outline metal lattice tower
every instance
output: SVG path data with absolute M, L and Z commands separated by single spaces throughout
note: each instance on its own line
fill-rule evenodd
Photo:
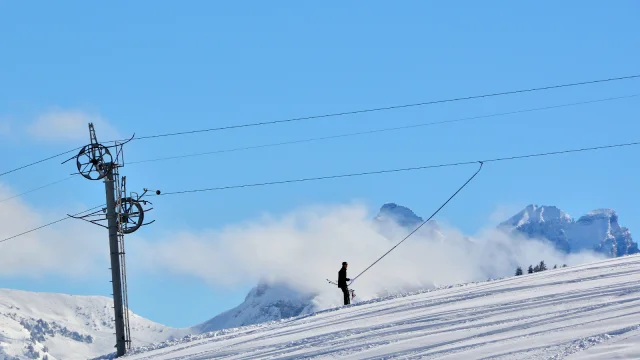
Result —
M 151 203 L 141 199 L 148 190 L 144 188 L 144 193 L 140 196 L 134 193 L 128 196 L 126 188 L 126 177 L 120 177 L 119 169 L 124 166 L 123 145 L 134 138 L 124 142 L 117 142 L 112 146 L 108 147 L 98 143 L 93 124 L 89 122 L 90 144 L 83 147 L 75 157 L 79 174 L 90 180 L 99 180 L 104 179 L 106 199 L 106 207 L 100 210 L 80 217 L 68 215 L 75 218 L 84 220 L 108 229 L 112 278 L 116 343 L 116 357 L 124 355 L 130 347 L 131 339 L 129 320 L 128 293 L 127 287 L 124 236 L 137 230 L 142 226 L 153 222 L 143 223 L 145 211 L 149 211 L 153 208 L 146 209 L 142 206 Z M 115 160 L 111 154 L 109 148 L 115 148 Z M 107 225 L 99 224 L 106 219 Z
M 121 297 L 123 316 L 124 337 L 126 344 L 127 350 L 129 350 L 131 342 L 129 320 L 128 299 L 128 295 L 126 275 L 125 249 L 124 246 L 124 235 L 123 231 L 118 231 L 117 234 L 117 244 L 119 257 L 119 265 L 121 284 L 122 297 Z M 116 181 L 115 185 L 117 190 L 116 212 L 119 216 L 117 218 L 117 229 L 122 230 L 123 198 L 123 193 L 126 194 L 126 184 L 125 186 L 126 177 L 123 177 L 121 182 L 119 174 L 115 176 Z

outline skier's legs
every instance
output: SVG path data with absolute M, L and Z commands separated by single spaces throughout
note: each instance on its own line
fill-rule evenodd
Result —
M 344 288 L 341 288 L 343 292 L 344 298 L 344 305 L 346 305 L 350 304 L 350 295 L 347 287 L 342 287 Z

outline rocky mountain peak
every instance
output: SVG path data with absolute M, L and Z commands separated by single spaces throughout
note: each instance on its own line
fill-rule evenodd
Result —
M 403 227 L 407 227 L 416 226 L 424 221 L 421 217 L 417 216 L 412 210 L 406 207 L 398 205 L 394 203 L 385 203 L 381 208 L 378 214 L 375 218 L 375 221 L 380 222 L 394 221 L 394 222 Z
M 502 229 L 519 233 L 531 238 L 536 238 L 550 241 L 560 250 L 567 252 L 578 252 L 584 250 L 592 250 L 613 257 L 631 254 L 638 252 L 637 244 L 632 240 L 630 231 L 618 224 L 618 216 L 615 210 L 606 208 L 594 210 L 582 216 L 576 221 L 563 211 L 554 206 L 546 206 L 530 205 L 512 217 L 498 226 Z
M 528 223 L 542 223 L 549 222 L 568 223 L 572 222 L 572 218 L 566 213 L 555 206 L 539 206 L 535 204 L 530 204 L 521 211 L 500 225 L 503 227 L 508 226 L 518 227 Z

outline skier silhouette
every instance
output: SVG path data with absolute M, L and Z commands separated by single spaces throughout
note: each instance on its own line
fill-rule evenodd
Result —
M 351 281 L 350 280 L 347 276 L 347 271 L 348 263 L 343 261 L 342 266 L 343 267 L 339 270 L 338 283 L 338 287 L 342 290 L 344 297 L 344 305 L 346 305 L 350 304 L 350 296 L 347 284 L 347 281 Z

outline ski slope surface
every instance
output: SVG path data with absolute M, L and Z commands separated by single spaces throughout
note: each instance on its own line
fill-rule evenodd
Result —
M 640 359 L 640 256 L 633 255 L 574 267 L 547 270 L 543 272 L 478 283 L 472 283 L 359 303 L 284 320 L 238 328 L 222 330 L 132 350 L 125 358 L 134 359 L 282 359 L 315 358 L 378 359 L 382 358 L 423 359 Z M 341 295 L 337 289 L 336 298 Z

